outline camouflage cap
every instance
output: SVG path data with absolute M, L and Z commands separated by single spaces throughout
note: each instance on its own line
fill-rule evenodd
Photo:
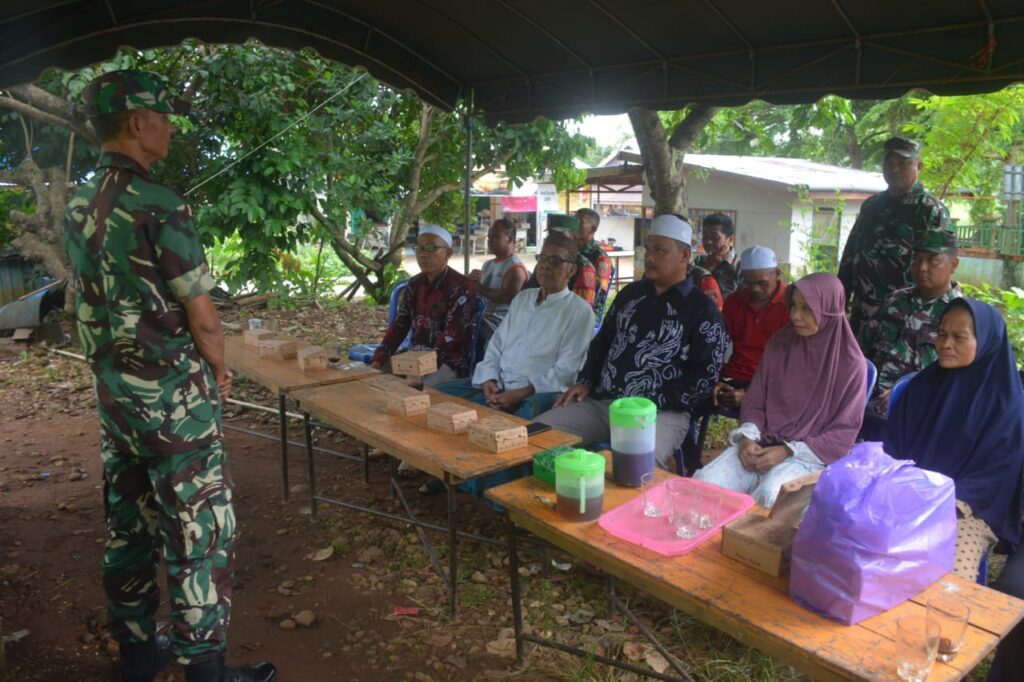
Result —
M 189 103 L 173 95 L 162 76 L 149 72 L 129 69 L 110 72 L 98 76 L 89 83 L 84 92 L 84 98 L 87 116 L 94 117 L 140 109 L 149 109 L 161 113 L 188 114 L 191 108 Z
M 893 137 L 884 142 L 884 149 L 886 153 L 892 152 L 906 158 L 916 158 L 920 156 L 920 144 L 917 142 L 908 138 L 900 137 Z
M 956 251 L 957 247 L 957 237 L 955 232 L 948 230 L 929 229 L 917 235 L 914 242 L 914 251 L 925 251 L 933 253 L 952 253 Z
M 581 226 L 581 221 L 576 216 L 564 214 L 549 214 L 547 217 L 547 230 L 554 230 L 566 232 L 574 232 L 579 230 Z

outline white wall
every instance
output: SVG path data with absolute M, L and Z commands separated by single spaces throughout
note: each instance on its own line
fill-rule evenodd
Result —
M 736 248 L 737 253 L 753 245 L 765 246 L 774 250 L 779 262 L 788 262 L 790 257 L 790 236 L 793 211 L 791 205 L 796 196 L 782 186 L 762 182 L 739 176 L 721 173 L 699 174 L 687 171 L 687 206 L 692 209 L 710 209 L 733 210 L 737 212 Z

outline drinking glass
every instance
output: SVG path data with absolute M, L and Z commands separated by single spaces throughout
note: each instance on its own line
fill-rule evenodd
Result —
M 940 626 L 940 636 L 937 657 L 940 661 L 948 662 L 954 658 L 963 642 L 970 615 L 970 610 L 963 600 L 954 596 L 944 596 L 931 597 L 927 603 L 928 616 Z
M 259 318 L 249 318 L 248 321 L 249 329 L 252 330 L 262 328 L 263 319 Z
M 671 502 L 670 520 L 675 528 L 677 537 L 684 539 L 691 539 L 697 536 L 699 529 L 699 496 L 688 485 L 670 490 Z
M 937 622 L 925 615 L 912 615 L 899 618 L 897 622 L 897 676 L 906 682 L 924 682 L 933 666 L 937 653 L 941 629 Z
M 655 486 L 654 473 L 649 471 L 641 476 L 641 496 L 643 505 L 642 509 L 644 518 L 661 518 L 662 512 L 654 501 L 654 496 L 650 490 Z
M 722 498 L 722 490 L 716 486 L 714 487 L 702 487 L 700 490 L 701 502 L 699 522 L 699 526 L 701 530 L 707 530 L 713 528 L 717 523 L 721 514 Z

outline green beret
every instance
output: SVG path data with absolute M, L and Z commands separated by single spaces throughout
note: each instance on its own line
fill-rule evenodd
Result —
M 919 251 L 925 251 L 935 253 L 952 253 L 956 251 L 957 247 L 957 238 L 956 233 L 948 230 L 930 229 L 917 235 L 914 242 L 914 250 Z
M 190 112 L 190 104 L 174 96 L 161 76 L 150 72 L 129 69 L 105 73 L 92 80 L 85 88 L 84 99 L 87 116 L 94 117 L 140 109 L 148 109 L 162 113 L 172 113 L 184 115 Z
M 581 226 L 581 221 L 576 217 L 572 215 L 562 214 L 549 214 L 547 217 L 547 230 L 554 230 L 568 232 L 575 232 L 579 230 Z

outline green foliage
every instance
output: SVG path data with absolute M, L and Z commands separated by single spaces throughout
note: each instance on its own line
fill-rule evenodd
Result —
M 34 210 L 34 206 L 29 195 L 19 189 L 13 188 L 0 188 L 0 249 L 6 247 L 17 234 L 14 226 L 10 220 L 9 214 L 12 209 L 30 213 Z
M 980 286 L 975 286 L 968 283 L 960 283 L 965 295 L 989 304 L 998 309 L 1002 314 L 1006 322 L 1008 334 L 1019 368 L 1024 362 L 1024 291 L 1020 288 L 1001 289 L 985 283 Z
M 1002 184 L 1002 167 L 1024 139 L 1024 129 L 1020 113 L 1024 103 L 1024 86 L 1016 85 L 991 94 L 971 96 L 912 98 L 911 102 L 918 110 L 915 117 L 904 128 L 922 142 L 923 182 L 937 193 L 943 194 L 965 188 L 981 196 L 999 195 Z
M 400 269 L 394 265 L 389 263 L 384 268 L 380 277 L 380 286 L 368 292 L 374 303 L 379 304 L 387 304 L 396 285 L 400 282 L 410 278 L 408 274 L 405 270 Z

